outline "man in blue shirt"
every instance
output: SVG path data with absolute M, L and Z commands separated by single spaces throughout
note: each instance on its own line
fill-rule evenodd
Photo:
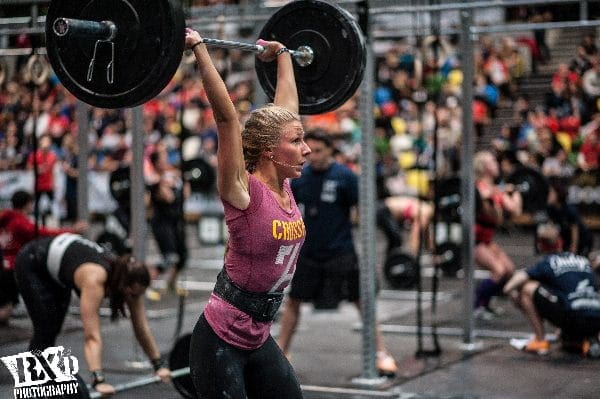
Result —
M 523 351 L 546 355 L 549 351 L 549 342 L 545 339 L 544 320 L 548 321 L 560 329 L 561 341 L 566 342 L 582 342 L 581 349 L 584 355 L 599 356 L 600 354 L 590 350 L 592 346 L 597 347 L 600 328 L 600 295 L 594 271 L 588 258 L 568 252 L 562 252 L 563 245 L 558 228 L 552 224 L 545 224 L 538 227 L 536 244 L 540 253 L 547 254 L 541 261 L 525 270 L 517 271 L 504 287 L 504 293 L 509 294 L 527 317 L 533 329 L 534 337 L 524 346 Z
M 307 235 L 299 256 L 289 295 L 283 308 L 278 343 L 284 353 L 288 354 L 292 337 L 299 320 L 301 303 L 315 301 L 324 295 L 322 291 L 327 290 L 328 300 L 336 304 L 342 300 L 352 301 L 360 311 L 359 294 L 359 275 L 358 262 L 353 242 L 351 210 L 358 203 L 358 178 L 349 168 L 336 161 L 333 156 L 334 147 L 330 137 L 324 132 L 316 131 L 307 133 L 304 138 L 311 150 L 308 159 L 309 163 L 304 167 L 301 177 L 291 181 L 291 186 L 297 203 L 302 213 Z M 397 372 L 396 362 L 386 349 L 381 332 L 377 327 L 377 367 L 380 374 L 392 376 Z

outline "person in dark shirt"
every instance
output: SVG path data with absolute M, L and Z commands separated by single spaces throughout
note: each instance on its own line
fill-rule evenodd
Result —
M 550 223 L 538 225 L 536 242 L 539 251 L 546 255 L 541 261 L 525 270 L 517 271 L 504 287 L 504 292 L 512 297 L 516 304 L 526 316 L 533 328 L 534 336 L 522 349 L 527 352 L 541 354 L 548 354 L 551 345 L 545 336 L 544 319 L 561 329 L 560 338 L 565 342 L 582 341 L 582 353 L 596 356 L 600 355 L 600 351 L 589 352 L 593 344 L 598 348 L 598 335 L 600 331 L 600 295 L 594 271 L 588 258 L 569 252 L 562 252 L 563 244 L 557 227 Z
M 189 187 L 182 181 L 179 171 L 169 165 L 167 152 L 164 148 L 153 152 L 149 157 L 155 173 L 150 179 L 149 186 L 150 198 L 153 212 L 150 224 L 155 239 L 163 258 L 163 263 L 157 269 L 162 272 L 168 269 L 167 287 L 172 290 L 176 288 L 176 282 L 180 271 L 185 267 L 188 252 L 185 240 L 185 222 L 183 216 L 183 202 L 189 191 Z
M 358 262 L 353 242 L 351 210 L 358 203 L 358 178 L 351 170 L 333 159 L 333 143 L 326 133 L 319 131 L 306 133 L 305 140 L 311 150 L 308 157 L 309 163 L 303 169 L 301 177 L 292 181 L 291 185 L 297 202 L 302 212 L 307 234 L 306 240 L 300 252 L 290 291 L 285 303 L 279 332 L 278 343 L 284 353 L 288 354 L 293 334 L 299 321 L 301 303 L 318 300 L 326 286 L 330 297 L 326 299 L 336 304 L 342 300 L 352 301 L 360 311 L 359 294 L 359 275 Z M 386 349 L 381 332 L 377 328 L 377 368 L 381 375 L 394 375 L 397 370 L 396 362 Z
M 81 233 L 88 228 L 88 222 L 81 220 L 76 222 L 70 228 L 60 228 L 56 229 L 39 226 L 37 230 L 35 225 L 28 216 L 33 212 L 34 200 L 33 195 L 24 190 L 17 190 L 11 197 L 12 209 L 7 209 L 0 212 L 0 247 L 2 247 L 4 257 L 0 270 L 0 324 L 7 324 L 12 313 L 14 306 L 18 304 L 18 288 L 14 279 L 14 264 L 17 254 L 25 244 L 38 237 L 50 237 L 67 232 Z
M 15 277 L 33 324 L 33 335 L 29 344 L 29 349 L 42 351 L 47 348 L 54 346 L 68 310 L 72 291 L 76 292 L 80 299 L 79 304 L 84 335 L 84 347 L 85 359 L 93 378 L 92 386 L 105 398 L 115 393 L 115 388 L 106 381 L 102 370 L 102 342 L 99 310 L 105 297 L 109 299 L 113 320 L 125 314 L 125 307 L 127 307 L 135 335 L 142 348 L 151 360 L 157 375 L 165 382 L 170 381 L 170 371 L 165 365 L 149 327 L 145 312 L 144 293 L 150 282 L 149 272 L 144 264 L 136 261 L 128 255 L 117 257 L 109 253 L 101 246 L 77 234 L 65 233 L 52 238 L 48 237 L 33 240 L 23 247 L 15 261 Z
M 554 223 L 559 229 L 560 235 L 563 242 L 564 249 L 575 254 L 586 256 L 590 253 L 593 245 L 593 236 L 591 232 L 584 223 L 576 207 L 567 201 L 568 194 L 566 182 L 562 179 L 550 179 L 547 206 L 547 211 L 548 219 Z

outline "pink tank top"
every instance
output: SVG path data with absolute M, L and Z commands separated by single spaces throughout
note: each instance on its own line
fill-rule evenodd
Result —
M 275 199 L 270 189 L 249 173 L 249 184 L 250 204 L 246 210 L 239 210 L 223 200 L 226 222 L 229 232 L 228 250 L 225 256 L 225 268 L 232 281 L 242 289 L 252 292 L 271 292 L 282 291 L 291 281 L 295 268 L 298 255 L 306 235 L 305 226 L 291 190 L 289 181 L 285 180 L 284 187 L 291 200 L 291 210 L 283 209 Z M 257 322 L 245 313 L 212 293 L 204 310 L 206 320 L 220 338 L 232 345 L 241 349 L 256 349 L 264 343 L 270 334 L 271 322 Z

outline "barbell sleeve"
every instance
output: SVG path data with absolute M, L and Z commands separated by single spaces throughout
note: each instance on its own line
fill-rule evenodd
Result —
M 159 382 L 161 381 L 160 377 L 155 375 L 153 376 L 143 378 L 120 384 L 114 385 L 115 392 L 118 393 L 125 391 Z M 171 371 L 171 379 L 189 375 L 190 371 L 190 367 L 186 367 Z M 96 391 L 90 393 L 90 399 L 97 399 L 101 398 L 101 394 Z
M 56 36 L 63 37 L 69 35 L 75 35 L 78 37 L 89 37 L 101 40 L 111 40 L 115 38 L 117 34 L 117 27 L 112 21 L 95 21 L 66 18 L 58 18 L 53 22 L 52 29 Z

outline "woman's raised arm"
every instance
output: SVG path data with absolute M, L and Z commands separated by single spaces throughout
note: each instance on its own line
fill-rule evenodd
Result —
M 246 209 L 249 203 L 248 180 L 243 153 L 241 134 L 241 127 L 233 104 L 224 82 L 216 69 L 199 33 L 189 28 L 186 31 L 186 47 L 191 48 L 195 55 L 206 94 L 212 108 L 217 127 L 218 141 L 218 150 L 217 154 L 218 162 L 217 187 L 221 198 L 239 209 Z
M 268 42 L 261 39 L 257 41 L 257 44 L 262 46 L 266 49 L 263 53 L 258 55 L 258 58 L 266 62 L 275 60 L 277 63 L 277 81 L 274 99 L 274 104 L 285 108 L 297 114 L 299 113 L 299 102 L 296 83 L 294 73 L 292 57 L 282 44 L 278 42 Z

